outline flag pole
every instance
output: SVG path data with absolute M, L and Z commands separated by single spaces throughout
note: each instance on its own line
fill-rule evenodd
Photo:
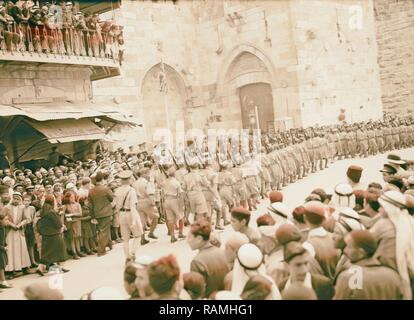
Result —
M 163 61 L 161 60 L 161 65 L 160 63 L 161 72 L 163 75 L 163 82 L 159 85 L 161 85 L 161 91 L 163 92 L 164 110 L 165 108 L 166 124 L 168 129 L 171 133 L 169 114 L 169 111 L 167 103 L 167 94 L 168 90 L 167 83 L 166 73 Z

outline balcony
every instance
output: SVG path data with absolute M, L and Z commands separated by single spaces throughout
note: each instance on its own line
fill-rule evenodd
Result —
M 34 28 L 26 26 L 19 26 L 14 23 L 6 30 L 0 31 L 0 64 L 23 64 L 21 63 L 36 64 L 81 65 L 91 67 L 93 72 L 90 80 L 96 80 L 116 76 L 120 74 L 119 68 L 122 60 L 122 55 L 121 48 L 118 42 L 119 33 L 113 32 L 104 32 L 77 30 L 73 28 L 63 29 L 47 29 L 43 26 Z

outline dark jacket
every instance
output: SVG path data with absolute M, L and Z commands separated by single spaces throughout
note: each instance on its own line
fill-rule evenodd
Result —
M 57 235 L 61 233 L 62 225 L 61 219 L 57 213 L 52 209 L 48 210 L 45 208 L 43 208 L 47 210 L 42 210 L 41 214 L 41 218 L 39 220 L 36 225 L 37 228 L 39 233 L 43 236 L 50 236 Z
M 369 258 L 357 262 L 355 267 L 360 267 L 361 272 L 358 276 L 358 269 L 344 271 L 338 276 L 335 288 L 335 300 L 343 299 L 360 300 L 394 300 L 403 298 L 401 280 L 397 272 L 390 268 L 384 266 L 377 260 L 373 258 Z M 350 283 L 355 285 L 355 287 L 351 287 Z
M 312 287 L 315 292 L 317 296 L 318 300 L 330 300 L 333 298 L 334 294 L 334 289 L 333 287 L 330 279 L 326 277 L 319 274 L 311 274 L 311 279 Z M 281 293 L 284 289 L 286 284 L 289 278 L 285 278 L 279 285 L 279 289 Z
M 225 255 L 223 250 L 208 243 L 207 243 L 192 260 L 190 268 L 192 272 L 198 272 L 204 277 L 206 285 L 206 289 L 205 296 L 208 297 L 214 292 L 224 290 L 224 279 L 229 270 Z
M 97 185 L 90 190 L 88 198 L 89 200 L 90 216 L 97 219 L 111 216 L 113 215 L 112 202 L 114 198 L 111 189 L 105 186 L 101 185 Z

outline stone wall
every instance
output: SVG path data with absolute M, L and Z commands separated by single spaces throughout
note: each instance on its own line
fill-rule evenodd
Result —
M 294 35 L 298 58 L 297 68 L 298 72 L 302 122 L 303 126 L 310 126 L 317 123 L 322 124 L 336 123 L 341 109 L 345 109 L 346 121 L 351 122 L 381 118 L 382 112 L 381 94 L 377 58 L 377 47 L 375 39 L 375 27 L 372 1 L 355 1 L 351 0 L 329 1 L 298 0 L 291 2 L 292 19 L 294 24 Z
M 375 0 L 375 12 L 377 35 L 377 40 L 379 49 L 378 62 L 380 67 L 380 71 L 382 90 L 382 99 L 385 111 L 398 112 L 414 111 L 414 4 L 414 0 Z
M 27 65 L 22 64 L 18 65 L 8 64 L 10 65 L 2 65 L 0 69 L 0 104 L 6 104 L 46 102 L 68 100 L 85 102 L 91 100 L 91 82 L 90 80 L 91 70 L 86 67 L 63 66 L 49 65 L 36 66 L 27 64 Z
M 116 13 L 117 20 L 125 26 L 126 51 L 125 60 L 120 77 L 93 82 L 95 101 L 106 101 L 114 99 L 146 125 L 149 140 L 153 131 L 147 126 L 153 123 L 160 124 L 165 117 L 164 95 L 148 94 L 148 84 L 157 85 L 156 71 L 161 60 L 168 66 L 167 79 L 173 79 L 172 88 L 178 88 L 167 94 L 166 99 L 169 108 L 181 108 L 183 112 L 170 111 L 179 118 L 181 113 L 186 128 L 241 128 L 242 102 L 240 96 L 241 89 L 249 84 L 261 83 L 270 84 L 274 119 L 289 117 L 295 126 L 336 123 L 341 108 L 345 108 L 348 122 L 381 117 L 382 109 L 378 66 L 376 62 L 377 48 L 375 42 L 374 17 L 372 0 L 363 1 L 339 0 L 298 0 L 262 1 L 223 0 L 203 1 L 153 2 L 123 1 L 123 6 Z M 350 9 L 354 6 L 361 8 L 364 27 L 357 30 L 349 30 Z M 152 77 L 147 76 L 150 70 Z

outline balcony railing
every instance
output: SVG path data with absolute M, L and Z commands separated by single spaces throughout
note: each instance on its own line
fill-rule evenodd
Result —
M 118 66 L 122 61 L 123 52 L 122 47 L 122 40 L 117 33 L 109 31 L 109 32 L 85 30 L 78 30 L 74 28 L 50 29 L 44 26 L 31 27 L 26 24 L 21 24 L 11 23 L 4 29 L 0 31 L 0 60 L 9 60 L 30 61 L 64 63 L 89 64 L 103 66 Z

